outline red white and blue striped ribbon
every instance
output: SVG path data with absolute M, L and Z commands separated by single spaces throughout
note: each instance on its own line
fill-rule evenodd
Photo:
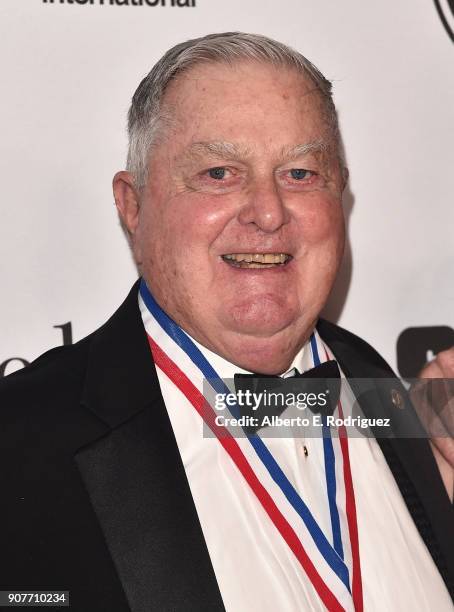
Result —
M 359 612 L 363 609 L 355 503 L 349 460 L 348 445 L 345 428 L 339 437 L 343 466 L 343 478 L 349 538 L 342 537 L 336 494 L 336 471 L 335 454 L 329 426 L 323 424 L 323 444 L 327 494 L 331 521 L 333 544 L 330 543 L 305 503 L 284 473 L 262 439 L 257 435 L 249 436 L 246 440 L 235 439 L 226 427 L 217 425 L 215 421 L 215 413 L 201 392 L 169 355 L 179 349 L 178 361 L 195 366 L 200 376 L 207 379 L 216 393 L 226 393 L 230 391 L 192 340 L 158 305 L 143 280 L 140 289 L 140 295 L 149 313 L 165 333 L 160 335 L 160 345 L 149 334 L 149 341 L 155 363 L 189 401 L 218 439 L 236 466 L 308 576 L 321 599 L 329 610 L 354 610 Z M 344 543 L 349 541 L 353 568 L 352 585 L 348 567 L 344 559 Z M 311 336 L 311 349 L 314 365 L 320 363 L 319 353 L 315 336 Z M 233 416 L 238 416 L 238 407 L 230 407 Z M 339 416 L 343 410 L 339 403 Z

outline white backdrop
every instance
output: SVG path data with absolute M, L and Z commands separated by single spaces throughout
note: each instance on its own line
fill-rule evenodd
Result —
M 178 41 L 216 31 L 239 30 L 263 33 L 296 47 L 333 80 L 351 179 L 345 203 L 350 239 L 343 273 L 327 312 L 341 324 L 366 338 L 395 366 L 397 337 L 405 327 L 454 326 L 454 206 L 454 168 L 452 150 L 454 95 L 453 47 L 432 0 L 384 0 L 372 3 L 359 0 L 197 0 L 178 7 L 160 0 L 159 6 L 132 6 L 132 0 L 54 0 L 0 0 L 1 111 L 0 115 L 1 237 L 0 361 L 6 374 L 21 366 L 21 361 L 5 363 L 15 356 L 30 361 L 48 348 L 62 343 L 62 330 L 54 327 L 71 321 L 74 342 L 96 328 L 115 310 L 126 294 L 136 274 L 115 214 L 110 182 L 115 171 L 124 167 L 126 148 L 126 114 L 134 88 L 164 51 Z

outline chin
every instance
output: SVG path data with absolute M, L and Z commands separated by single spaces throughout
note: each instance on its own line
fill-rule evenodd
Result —
M 283 303 L 281 299 L 277 300 L 266 297 L 259 300 L 250 300 L 234 305 L 221 313 L 219 319 L 223 327 L 230 330 L 235 333 L 241 335 L 251 336 L 255 338 L 270 338 L 289 327 L 297 320 L 298 316 L 297 309 Z

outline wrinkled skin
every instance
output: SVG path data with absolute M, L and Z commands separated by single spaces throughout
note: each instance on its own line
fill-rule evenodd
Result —
M 345 181 L 332 134 L 327 123 L 320 94 L 311 82 L 295 71 L 244 60 L 233 67 L 219 63 L 198 65 L 179 77 L 167 88 L 163 104 L 172 119 L 150 154 L 148 181 L 141 193 L 135 188 L 133 178 L 128 172 L 119 172 L 114 179 L 114 191 L 118 210 L 129 233 L 136 262 L 157 302 L 184 330 L 205 346 L 242 368 L 267 374 L 283 372 L 311 333 L 332 286 L 342 255 L 344 243 L 344 226 L 341 197 Z M 287 264 L 264 269 L 235 268 L 222 259 L 222 255 L 237 253 L 285 253 L 292 257 Z
M 341 199 L 346 177 L 324 114 L 320 95 L 312 83 L 294 71 L 243 61 L 233 67 L 221 64 L 199 65 L 178 78 L 167 88 L 163 105 L 169 120 L 150 154 L 148 180 L 144 190 L 138 190 L 130 173 L 118 172 L 114 179 L 114 194 L 119 213 L 128 232 L 136 263 L 159 305 L 192 337 L 229 361 L 248 370 L 268 374 L 283 373 L 311 333 L 332 286 L 344 247 L 344 226 Z M 293 257 L 288 264 L 265 269 L 234 268 L 223 260 L 222 255 L 235 253 L 285 253 Z M 453 475 L 453 441 L 448 437 L 433 436 L 432 447 L 446 488 L 452 499 Z M 420 375 L 424 377 L 454 377 L 454 350 L 441 354 Z M 420 414 L 435 407 L 425 405 L 418 387 L 411 396 Z M 324 144 L 296 150 L 296 145 Z

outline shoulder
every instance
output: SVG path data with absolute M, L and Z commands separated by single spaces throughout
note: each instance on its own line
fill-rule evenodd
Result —
M 361 366 L 366 367 L 372 371 L 366 375 L 385 376 L 394 377 L 395 374 L 389 365 L 373 347 L 365 340 L 353 333 L 339 326 L 324 319 L 319 319 L 317 326 L 317 330 L 324 341 L 329 345 L 336 357 L 345 368 L 345 363 L 350 364 L 358 370 Z M 359 371 L 356 375 L 360 375 Z
M 24 474 L 29 475 L 33 486 L 41 481 L 43 472 L 49 474 L 49 482 L 56 475 L 62 476 L 72 466 L 71 459 L 77 449 L 106 431 L 106 425 L 83 401 L 91 347 L 97 336 L 95 332 L 73 345 L 56 348 L 46 352 L 25 368 L 4 378 L 0 382 L 0 460 L 9 467 L 1 474 L 2 482 L 14 478 L 21 480 Z
M 149 346 L 145 339 L 137 298 L 138 284 L 136 282 L 124 302 L 103 325 L 85 338 L 72 345 L 55 348 L 46 352 L 25 368 L 0 380 L 0 429 L 6 425 L 17 428 L 42 423 L 56 422 L 66 430 L 66 423 L 85 421 L 91 419 L 100 422 L 96 412 L 88 409 L 87 396 L 95 383 L 100 393 L 106 393 L 111 387 L 116 389 L 122 384 L 123 395 L 129 398 L 133 393 L 135 365 L 137 360 L 145 353 L 144 361 L 148 364 L 147 353 Z M 108 396 L 109 400 L 115 399 L 115 391 L 111 390 Z
M 16 398 L 16 402 L 22 398 L 29 398 L 38 399 L 44 395 L 48 397 L 58 397 L 62 392 L 67 396 L 81 390 L 84 384 L 87 370 L 91 357 L 92 348 L 101 343 L 103 347 L 104 354 L 110 354 L 115 343 L 123 344 L 131 333 L 131 327 L 137 326 L 138 313 L 137 292 L 139 283 L 135 283 L 129 294 L 123 303 L 105 323 L 89 335 L 72 345 L 58 347 L 47 351 L 26 367 L 0 380 L 0 406 L 3 407 L 5 399 Z
M 33 448 L 38 444 L 45 445 L 66 439 L 72 439 L 75 433 L 74 424 L 93 421 L 88 412 L 80 403 L 84 387 L 89 352 L 94 333 L 76 344 L 52 349 L 40 356 L 27 367 L 0 380 L 0 420 L 1 436 L 8 446 L 14 442 L 18 448 Z
M 73 411 L 78 411 L 85 373 L 87 356 L 90 342 L 90 336 L 74 345 L 55 348 L 46 352 L 25 368 L 0 380 L 0 422 L 4 433 L 8 432 L 9 437 L 16 438 L 21 430 L 26 437 L 28 431 L 35 431 L 35 435 L 45 436 L 49 429 L 49 424 L 65 418 Z
M 4 399 L 16 396 L 32 396 L 45 390 L 56 389 L 63 387 L 67 388 L 79 385 L 83 377 L 84 369 L 90 344 L 91 336 L 88 337 L 73 345 L 54 348 L 44 353 L 26 367 L 0 380 L 0 398 Z

